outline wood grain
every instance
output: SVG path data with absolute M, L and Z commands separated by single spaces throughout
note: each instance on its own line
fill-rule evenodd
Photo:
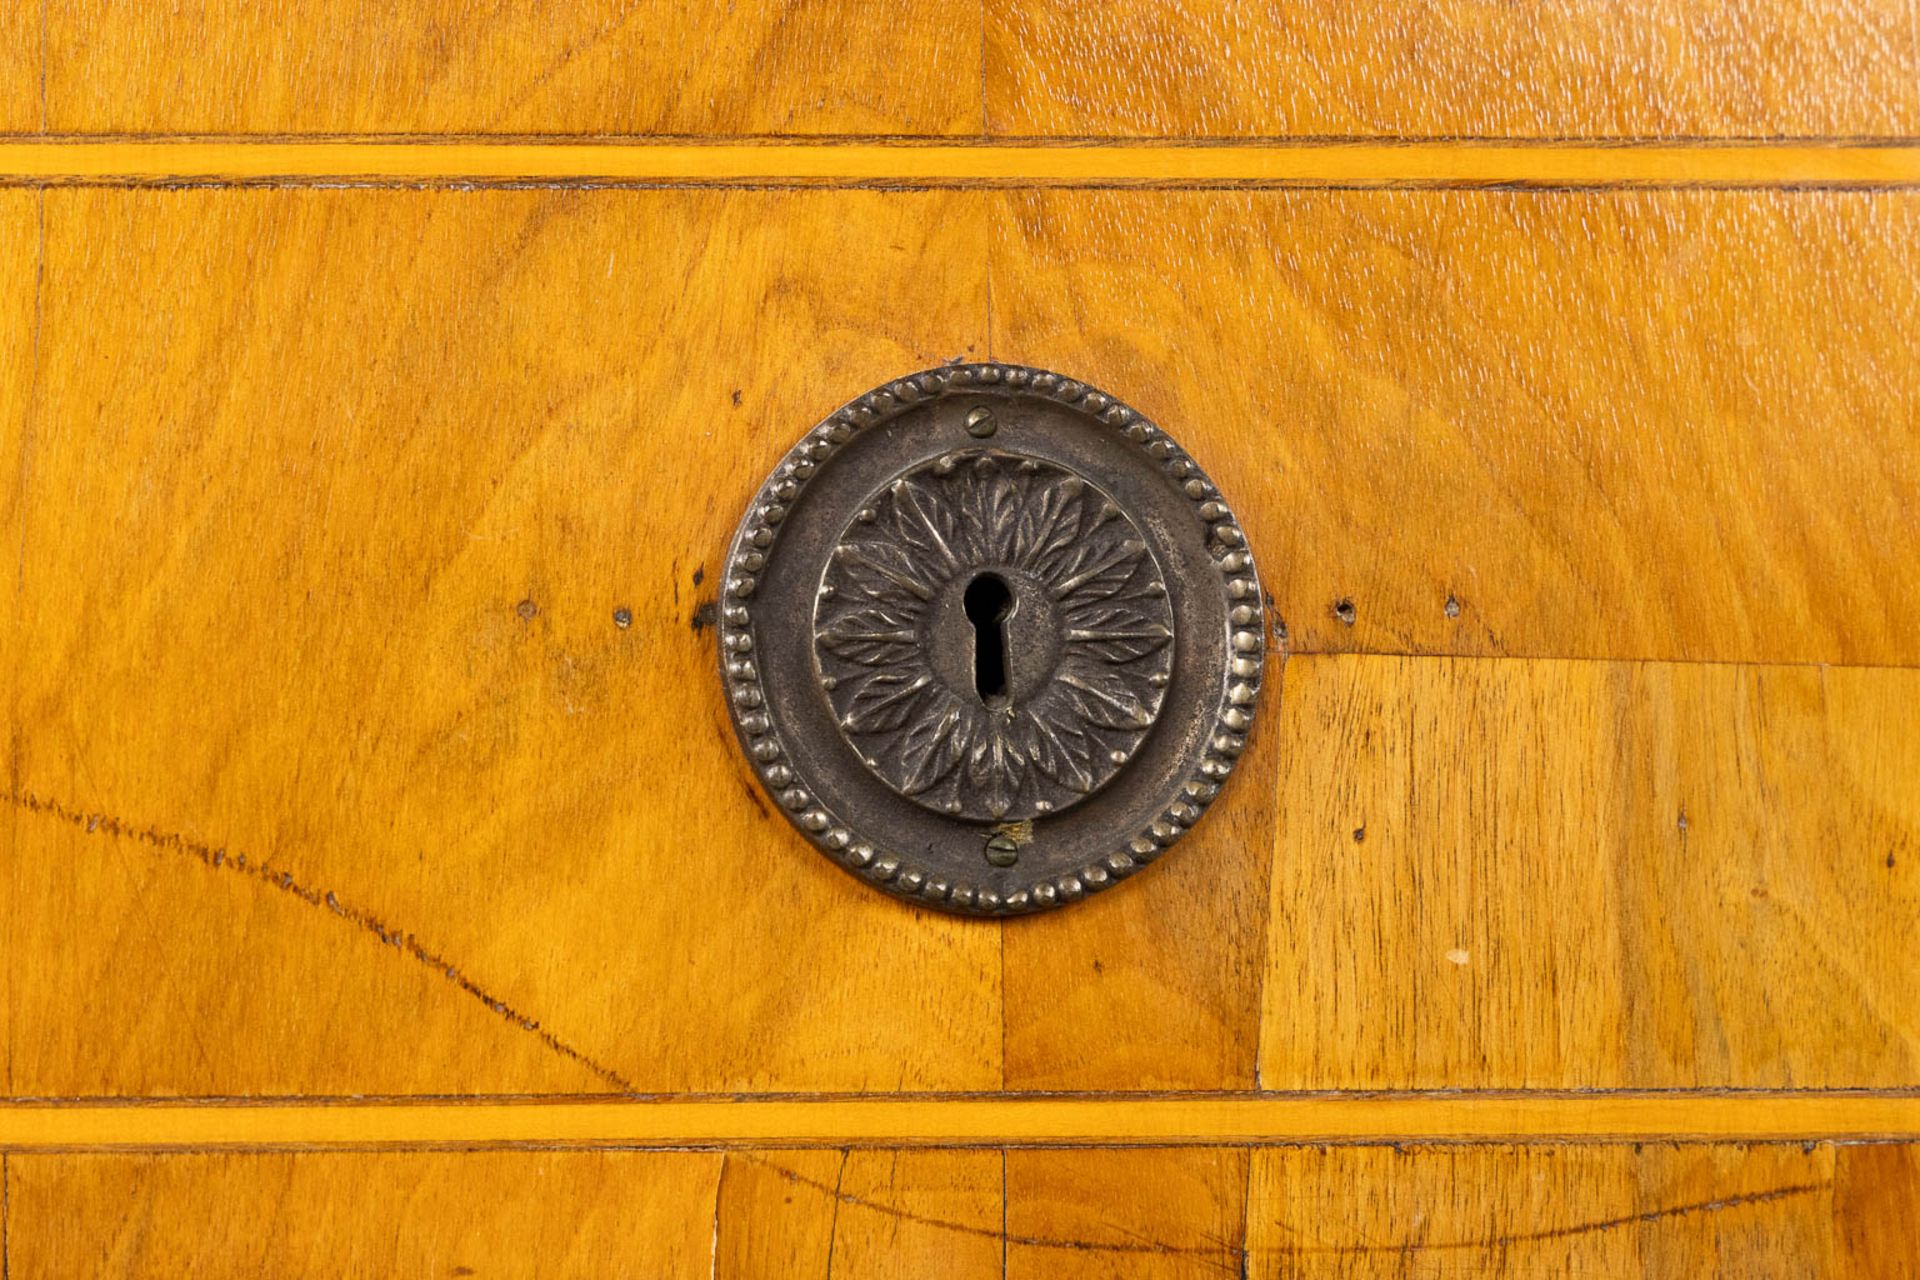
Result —
M 1909 0 L 1279 8 L 1170 1 L 682 4 L 148 5 L 60 0 L 0 8 L 0 189 L 0 240 L 0 1004 L 10 1101 L 0 1108 L 0 1273 L 1029 1277 L 1553 1274 L 1906 1276 L 1920 1272 L 1920 1155 L 1920 1055 L 1920 167 L 1920 28 Z M 1134 884 L 1061 915 L 1000 926 L 912 912 L 839 875 L 768 811 L 738 760 L 712 673 L 713 568 L 742 501 L 795 434 L 850 393 L 908 369 L 968 354 L 1056 366 L 1109 387 L 1177 431 L 1235 500 L 1273 588 L 1271 698 L 1240 776 L 1193 840 Z M 771 191 L 779 184 L 965 189 Z
M 1898 1144 L 1864 1144 L 1839 1147 L 1833 1196 L 1838 1229 L 1834 1250 L 1858 1276 L 1899 1276 L 1920 1270 L 1920 1148 Z
M 1586 1091 L 1229 1093 L 769 1095 L 668 1096 L 649 1099 L 460 1098 L 143 1101 L 19 1100 L 0 1106 L 0 1152 L 276 1150 L 533 1146 L 542 1148 L 707 1149 L 890 1147 L 1065 1147 L 1492 1139 L 1544 1143 L 1672 1138 L 1739 1141 L 1908 1140 L 1920 1136 L 1920 1093 L 1910 1090 Z
M 206 1155 L 167 1157 L 83 1156 L 9 1159 L 8 1263 L 12 1274 L 50 1277 L 334 1275 L 496 1276 L 628 1274 L 699 1280 L 709 1277 L 722 1156 L 712 1153 L 650 1153 L 642 1158 L 593 1153 Z
M 826 1206 L 832 1223 L 829 1265 L 838 1274 L 905 1280 L 944 1272 L 955 1275 L 992 1275 L 1000 1269 L 1003 1250 L 1000 1233 L 1005 1211 L 1004 1156 L 991 1150 L 924 1152 L 870 1150 L 847 1153 Z
M 1920 1264 L 1911 1233 L 1913 1147 L 1654 1144 L 1638 1147 L 1292 1147 L 1239 1150 L 635 1153 L 432 1153 L 10 1157 L 8 1263 L 19 1275 L 249 1275 L 312 1272 L 509 1276 L 625 1272 L 665 1277 L 888 1276 L 1132 1277 L 1561 1274 L 1900 1276 Z
M 855 388 L 968 351 L 985 316 L 982 209 L 971 197 L 737 193 L 53 192 L 25 535 L 11 882 L 15 944 L 14 1091 L 29 1094 L 245 1094 L 997 1087 L 1000 1083 L 999 940 L 993 927 L 908 912 L 835 870 L 765 807 L 739 759 L 714 677 L 711 573 L 740 507 L 792 438 Z
M 39 129 L 42 123 L 40 74 L 40 16 L 36 6 L 22 3 L 0 6 L 0 134 L 26 133 Z
M 715 1275 L 748 1277 L 820 1274 L 914 1280 L 928 1276 L 999 1275 L 1002 1266 L 1003 1158 L 999 1151 L 844 1150 L 804 1152 L 784 1151 L 729 1153 L 717 1215 Z
M 845 1169 L 854 1154 L 847 1150 L 824 1149 L 759 1152 L 730 1152 L 725 1156 L 716 1211 L 713 1275 L 752 1276 L 823 1275 L 839 1259 L 838 1213 L 843 1203 Z
M 1920 145 L 1852 142 L 1618 145 L 1360 142 L 1336 144 L 1305 142 L 1177 145 L 1142 141 L 1034 145 L 929 140 L 910 147 L 894 141 L 721 142 L 713 139 L 539 140 L 264 139 L 45 139 L 0 141 L 0 185 L 149 186 L 172 184 L 294 186 L 340 183 L 380 187 L 507 185 L 605 186 L 614 185 L 754 186 L 1171 188 L 1176 189 L 1315 187 L 1421 189 L 1499 185 L 1520 188 L 1755 188 L 1824 186 L 1860 189 L 1920 187 Z
M 879 9 L 833 0 L 712 7 L 599 3 L 554 9 L 524 0 L 481 13 L 443 2 L 396 12 L 351 0 L 305 6 L 298 22 L 236 2 L 176 8 L 76 1 L 14 8 L 6 79 L 9 128 L 33 128 L 41 115 L 54 132 L 324 133 L 945 134 L 989 132 L 1019 136 L 1730 137 L 1911 135 L 1920 124 L 1920 40 L 1900 0 L 1802 0 L 1705 8 L 1664 0 L 1499 10 L 1448 0 L 1378 10 L 1354 5 L 1284 14 L 1250 4 L 1098 3 L 925 0 Z
M 1006 1277 L 1022 1280 L 1185 1280 L 1238 1275 L 1243 1258 L 1249 1152 L 1231 1149 L 1144 1148 L 1114 1151 L 1012 1151 L 1007 1153 Z
M 35 350 L 40 193 L 11 191 L 0 193 L 0 602 L 0 716 L 0 748 L 6 752 L 5 774 L 9 790 L 17 788 L 23 735 L 16 699 L 22 648 L 22 501 L 26 479 L 26 456 Z M 0 888 L 0 1019 L 11 1026 L 12 992 L 18 978 L 14 962 L 14 904 L 12 895 Z M 19 814 L 10 808 L 0 815 L 0 859 L 11 860 L 19 846 Z M 11 1095 L 11 1044 L 3 1053 Z M 5 886 L 11 876 L 0 876 L 0 886 Z
M 1880 664 L 1920 662 L 1920 365 L 1910 358 L 1920 331 L 1920 201 L 1904 193 L 1187 193 L 1049 192 L 994 195 L 992 348 L 998 356 L 1068 370 L 1124 396 L 1178 434 L 1219 479 L 1245 523 L 1295 653 L 1337 650 Z
M 1911 923 L 1920 898 L 1920 771 L 1911 727 L 1920 715 L 1920 671 L 1297 656 L 1290 663 L 1261 1068 L 1266 1088 L 1527 1087 L 1894 1087 L 1920 1079 L 1920 951 Z
M 1184 225 L 1246 253 L 1338 240 L 1325 288 L 1370 227 L 1383 266 L 1363 280 L 1367 311 L 1326 293 L 1314 348 L 1344 373 L 1347 395 L 1315 389 L 1302 362 L 1292 399 L 1236 377 L 1219 351 L 1276 355 L 1249 292 L 1278 276 L 1194 274 L 1144 288 L 1145 253 L 1117 241 L 1141 195 L 216 192 L 48 192 L 48 272 L 28 496 L 11 872 L 16 921 L 15 1090 L 51 1094 L 257 1094 L 749 1089 L 1217 1088 L 1268 1085 L 1913 1084 L 1899 911 L 1910 893 L 1912 695 L 1898 673 L 1831 672 L 1814 714 L 1816 672 L 1671 673 L 1676 690 L 1554 667 L 1490 667 L 1488 694 L 1447 691 L 1464 667 L 1386 664 L 1282 700 L 1224 803 L 1180 855 L 1122 894 L 1005 931 L 989 926 L 909 915 L 835 873 L 757 806 L 716 703 L 703 574 L 753 481 L 795 432 L 852 389 L 972 346 L 986 309 L 987 214 L 994 209 L 996 353 L 1056 362 L 1126 392 L 1179 430 L 1243 508 L 1294 642 L 1723 655 L 1728 642 L 1812 660 L 1899 655 L 1913 633 L 1911 366 L 1895 359 L 1914 299 L 1876 266 L 1853 299 L 1797 299 L 1825 361 L 1803 384 L 1780 372 L 1791 311 L 1758 328 L 1761 355 L 1720 339 L 1742 312 L 1708 309 L 1679 329 L 1696 362 L 1660 381 L 1633 367 L 1606 381 L 1549 345 L 1534 373 L 1515 365 L 1550 296 L 1506 315 L 1486 284 L 1451 332 L 1396 333 L 1431 283 L 1389 249 L 1474 234 L 1511 256 L 1542 223 L 1565 241 L 1551 265 L 1609 297 L 1571 245 L 1578 215 L 1618 214 L 1600 248 L 1640 271 L 1660 236 L 1718 252 L 1743 227 L 1815 264 L 1896 262 L 1912 206 L 1896 197 L 1446 196 L 1440 230 L 1418 231 L 1414 196 L 1186 197 Z M 1442 807 L 1416 810 L 1403 834 L 1336 807 L 1357 794 L 1390 814 L 1395 765 L 1328 778 L 1346 715 L 1413 716 L 1424 692 L 1440 699 L 1423 730 Z M 1724 765 L 1678 792 L 1622 774 L 1546 710 L 1564 695 L 1627 753 L 1677 741 Z M 1551 929 L 1569 899 L 1591 903 L 1652 990 L 1623 1049 L 1595 1038 L 1622 1025 L 1612 949 L 1587 967 Z M 1542 986 L 1478 990 L 1465 1027 L 1425 997 L 1449 950 L 1485 948 Z M 1361 824 L 1447 872 L 1432 883 L 1337 879 L 1394 864 L 1325 860 Z M 1842 964 L 1793 930 L 1830 928 L 1862 889 L 1876 954 Z M 1341 985 L 1348 928 L 1379 941 L 1379 1017 Z M 1656 362 L 1687 310 L 1639 297 L 1631 347 Z M 1784 751 L 1796 808 L 1778 820 L 1743 770 Z M 1385 445 L 1368 432 L 1438 398 L 1465 424 L 1451 441 L 1434 415 Z M 1512 517 L 1410 500 L 1438 472 Z M 1463 777 L 1462 733 L 1516 756 L 1496 781 Z M 1538 837 L 1555 856 L 1527 861 L 1473 824 L 1480 812 Z M 1505 886 L 1466 947 L 1450 936 L 1473 884 Z M 1275 932 L 1264 924 L 1275 770 L 1283 770 Z M 1716 897 L 1746 874 L 1776 877 L 1773 915 Z M 1662 409 L 1695 378 L 1735 401 L 1711 417 Z M 1355 627 L 1294 611 L 1362 581 Z M 1453 564 L 1487 566 L 1457 620 L 1443 611 Z M 1604 415 L 1586 435 L 1548 432 L 1533 404 Z M 1662 934 L 1668 898 L 1726 941 Z M 1661 863 L 1684 798 L 1697 861 Z M 1764 495 L 1716 507 L 1706 481 L 1738 476 Z M 1799 595 L 1828 603 L 1783 615 L 1728 603 Z M 1616 885 L 1580 856 L 1594 846 L 1641 878 Z M 1849 839 L 1896 856 L 1894 869 L 1845 861 Z M 1605 700 L 1618 683 L 1646 723 L 1615 724 Z M 1398 1049 L 1381 1045 L 1404 1011 L 1426 1030 Z M 1748 740 L 1702 726 L 1767 713 Z M 1464 342 L 1448 367 L 1422 341 Z M 1700 963 L 1723 988 L 1685 990 Z
M 1706 6 L 1675 0 L 1490 7 L 1465 0 L 1430 0 L 1384 7 L 1356 4 L 1302 7 L 1164 0 L 987 0 L 986 106 L 991 131 L 1010 135 L 1125 136 L 1642 137 L 1903 136 L 1920 128 L 1920 31 L 1902 0 L 1752 0 Z
M 317 0 L 289 13 L 233 0 L 187 6 L 125 6 L 106 0 L 61 0 L 46 6 L 46 125 L 56 133 L 192 133 L 939 134 L 980 130 L 980 9 L 956 0 L 923 0 L 878 9 L 845 0 L 772 0 L 724 6 L 604 0 L 560 5 L 520 0 L 479 9 L 450 0 L 394 8 L 365 0 Z
M 1276 702 L 1284 697 L 1284 658 L 1276 655 L 1266 686 L 1268 723 L 1257 722 L 1228 789 L 1174 855 L 1139 875 L 1127 891 L 1097 895 L 1074 908 L 1010 923 L 1005 929 L 1002 960 L 1005 1088 L 1038 1090 L 1253 1089 L 1268 911 L 1267 894 L 1277 809 L 1273 784 L 1281 735 L 1270 722 Z
M 1426 1277 L 1496 1274 L 1684 1276 L 1697 1275 L 1795 1276 L 1833 1274 L 1841 1225 L 1834 1208 L 1835 1162 L 1852 1149 L 1823 1146 L 1647 1147 L 1284 1148 L 1255 1151 L 1248 1226 L 1253 1276 Z

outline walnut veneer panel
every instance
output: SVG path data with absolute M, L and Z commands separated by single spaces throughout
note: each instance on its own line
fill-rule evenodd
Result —
M 1920 1190 L 1911 1146 L 1649 1144 L 1630 1146 L 1454 1146 L 1036 1151 L 846 1151 L 690 1153 L 366 1153 L 13 1156 L 8 1159 L 8 1263 L 15 1273 L 39 1276 L 245 1276 L 307 1272 L 511 1276 L 625 1273 L 746 1280 L 803 1275 L 936 1278 L 1080 1276 L 1154 1280 L 1241 1274 L 1254 1277 L 1581 1274 L 1893 1277 L 1920 1266 L 1912 1225 Z
M 1320 656 L 1289 663 L 1260 1079 L 1267 1088 L 1910 1087 L 1920 1079 L 1920 799 L 1920 671 Z
M 1258 193 L 1044 192 L 997 197 L 993 249 L 994 352 L 1062 369 L 1112 389 L 1180 433 L 1234 500 L 1294 649 L 1890 664 L 1920 663 L 1920 272 L 1920 199 L 1909 193 L 1765 192 L 1301 192 Z
M 288 8 L 227 0 L 191 5 L 125 5 L 106 0 L 55 0 L 45 7 L 47 124 L 56 133 L 916 134 L 978 133 L 982 117 L 979 7 L 941 0 L 875 6 L 854 0 L 769 0 L 723 5 L 654 0 L 552 4 L 529 0 L 479 7 L 450 0 L 395 6 L 360 0 L 321 0 Z
M 710 623 L 720 548 L 754 486 L 796 435 L 852 389 L 968 351 L 985 315 L 981 206 L 963 195 L 553 192 L 48 192 L 47 268 L 25 515 L 21 661 L 13 736 L 14 1091 L 26 1094 L 209 1094 L 998 1087 L 1000 941 L 991 927 L 905 911 L 810 853 L 760 796 L 724 715 Z
M 1677 0 L 1490 5 L 1468 0 L 1427 0 L 1382 6 L 1355 1 L 1301 7 L 1242 0 L 987 0 L 987 100 L 992 131 L 1005 134 L 1094 136 L 1641 137 L 1911 136 L 1920 126 L 1920 31 L 1905 0 L 1745 0 L 1707 5 Z

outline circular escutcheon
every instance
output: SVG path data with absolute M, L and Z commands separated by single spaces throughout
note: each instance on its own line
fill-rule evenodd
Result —
M 1259 581 L 1241 528 L 1208 477 L 1165 432 L 1110 396 L 1058 374 L 1002 364 L 958 364 L 915 374 L 862 395 L 807 433 L 760 488 L 729 549 L 718 632 L 730 712 L 755 771 L 794 826 L 848 870 L 900 897 L 958 913 L 1008 916 L 1063 905 L 1123 879 L 1158 857 L 1203 815 L 1243 749 L 1258 697 L 1265 645 Z

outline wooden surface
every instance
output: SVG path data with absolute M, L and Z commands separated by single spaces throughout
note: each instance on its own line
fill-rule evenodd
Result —
M 661 1095 L 652 1097 L 370 1098 L 178 1100 L 17 1099 L 0 1108 L 0 1148 L 31 1154 L 108 1149 L 128 1151 L 413 1149 L 457 1146 L 640 1150 L 902 1146 L 950 1148 L 986 1145 L 1089 1148 L 1131 1143 L 1175 1146 L 1492 1139 L 1543 1144 L 1671 1138 L 1723 1141 L 1906 1141 L 1920 1136 L 1920 1095 L 1910 1090 L 1526 1090 L 1499 1091 L 1198 1091 L 796 1094 Z
M 44 7 L 43 127 L 55 133 L 195 133 L 942 134 L 977 131 L 980 123 L 981 43 L 978 5 L 932 0 L 882 7 L 794 0 L 715 5 L 653 0 L 556 4 L 519 0 L 480 9 L 451 0 L 397 7 L 361 0 L 317 0 L 292 13 L 233 0 L 187 6 L 125 6 L 109 0 L 73 0 Z
M 759 807 L 724 725 L 703 613 L 720 544 L 758 474 L 843 388 L 986 347 L 1154 391 L 1146 403 L 1221 473 L 1258 545 L 1276 554 L 1275 612 L 1293 647 L 1901 662 L 1920 630 L 1915 404 L 1906 195 L 1752 196 L 1245 195 L 218 191 L 45 193 L 45 282 L 25 493 L 16 747 L 17 901 L 12 1087 L 23 1094 L 269 1094 L 723 1089 L 1246 1088 L 1254 1083 L 1262 966 L 1320 957 L 1269 991 L 1268 1086 L 1911 1083 L 1911 867 L 1881 865 L 1914 835 L 1912 681 L 1901 670 L 1677 672 L 1679 693 L 1606 667 L 1488 666 L 1494 694 L 1449 686 L 1476 668 L 1292 659 L 1229 805 L 1137 892 L 1005 930 L 902 912 L 847 882 Z M 1746 345 L 1719 341 L 1741 313 L 1636 297 L 1499 381 L 1554 301 L 1653 273 L 1573 246 L 1580 218 L 1638 213 L 1616 235 L 1639 245 L 1686 217 L 1685 244 L 1781 244 L 1805 259 L 1887 261 L 1754 319 Z M 1824 1036 L 1787 1045 L 1778 1022 L 1716 1050 L 1648 1024 L 1597 1059 L 1558 1056 L 1642 951 L 1630 932 L 1582 964 L 1518 942 L 1590 871 L 1590 903 L 1615 930 L 1661 929 L 1653 908 L 1699 900 L 1704 914 L 1672 949 L 1735 985 L 1723 996 L 1680 967 L 1644 979 L 1708 1028 L 1790 1006 L 1824 1014 Z M 1260 279 L 1211 289 L 1203 323 L 1179 307 L 1179 278 L 1148 294 L 1107 213 L 1144 201 L 1184 201 L 1183 227 L 1241 226 L 1265 213 L 1311 222 L 1270 242 L 1341 246 L 1293 321 L 1271 324 Z M 1661 881 L 1683 804 L 1725 872 L 1783 826 L 1771 789 L 1743 779 L 1781 753 L 1802 834 L 1772 857 L 1818 922 L 1852 894 L 1885 963 L 1832 970 L 1795 916 L 1716 908 L 1724 884 Z M 1377 768 L 1385 792 L 1407 767 L 1313 701 L 1325 683 L 1400 716 L 1436 775 L 1403 819 L 1363 791 L 1313 833 L 1371 827 L 1382 902 L 1337 879 L 1266 926 L 1268 875 L 1356 865 L 1294 844 L 1299 822 Z M 1513 256 L 1549 215 L 1575 265 L 1519 304 L 1493 287 L 1407 329 L 1425 281 L 1381 270 L 1363 308 L 1330 286 L 1398 235 L 1478 234 Z M 1387 1041 L 1396 1000 L 1456 1019 L 1375 945 L 1412 945 L 1411 911 L 1442 981 L 1495 980 L 1476 1032 L 1424 1071 L 1326 1051 L 1293 1018 L 1356 1019 Z M 1774 713 L 1783 718 L 1708 738 L 1728 771 L 1679 784 L 1633 768 L 1698 720 Z M 1392 890 L 1413 857 L 1444 867 L 1457 913 L 1480 881 L 1499 914 L 1459 924 Z M 1448 974 L 1444 952 L 1509 937 L 1508 969 Z M 1356 937 L 1383 969 L 1361 1004 L 1335 997 Z M 1480 1037 L 1531 999 L 1528 1030 L 1495 1056 Z M 1278 348 L 1281 331 L 1324 332 L 1330 367 Z M 1704 951 L 1728 929 L 1786 951 L 1753 955 Z M 147 1019 L 195 1028 L 195 1036 L 107 1034 Z M 1786 349 L 1860 376 L 1795 376 Z M 1043 198 L 1079 217 L 1064 229 L 1027 216 Z M 1781 1005 L 1774 966 L 1794 974 L 1802 1005 Z M 1681 395 L 1724 415 L 1710 436 Z M 1637 887 L 1594 868 L 1646 868 Z
M 1448 1276 L 1490 1274 L 1811 1275 L 1897 1276 L 1914 1245 L 1911 1198 L 1920 1194 L 1911 1148 L 1809 1144 L 1710 1147 L 1665 1143 L 1634 1147 L 1311 1147 L 1070 1152 L 833 1150 L 708 1153 L 392 1153 L 10 1156 L 11 1262 L 23 1274 L 54 1277 L 123 1274 L 246 1276 L 281 1270 L 434 1275 L 639 1274 L 668 1277 L 1000 1275 L 1013 1277 Z
M 1646 137 L 1903 136 L 1920 124 L 1920 44 L 1905 0 L 1747 0 L 1713 7 L 1668 0 L 1491 8 L 1465 0 L 1434 0 L 1384 9 L 1357 3 L 1299 13 L 1246 0 L 1214 5 L 1181 1 L 919 0 L 884 7 L 805 0 L 714 6 L 664 3 L 546 5 L 524 0 L 477 9 L 443 0 L 396 9 L 359 0 L 326 0 L 302 6 L 298 19 L 233 0 L 184 7 L 62 0 L 9 7 L 0 64 L 8 127 L 68 133 L 702 133 L 1109 136 Z
M 35 6 L 18 3 L 0 6 L 0 133 L 26 133 L 36 131 L 41 123 L 39 80 L 40 51 L 39 40 L 41 15 Z
M 1296 656 L 1287 669 L 1279 808 L 1259 1079 L 1268 1088 L 1625 1087 L 1898 1087 L 1920 1079 L 1920 859 L 1914 856 L 1920 825 L 1920 673 L 1913 670 Z
M 1653 1143 L 1638 1147 L 1289 1148 L 1255 1153 L 1247 1232 L 1253 1273 L 1272 1276 L 1653 1275 L 1875 1276 L 1901 1273 L 1878 1268 L 1886 1260 L 1910 1257 L 1911 1224 L 1898 1213 L 1919 1193 L 1904 1163 L 1888 1164 L 1882 1148 L 1819 1145 L 1699 1147 Z
M 986 0 L 988 124 L 995 133 L 1047 136 L 1660 137 L 1907 136 L 1920 124 L 1920 42 L 1904 0 L 1736 0 L 1714 5 L 1671 0 L 1581 0 L 1549 5 L 1486 5 L 1467 0 L 1424 0 L 1387 6 L 1345 3 L 1302 9 L 1237 0 L 1214 5 L 1186 0 Z
M 646 187 L 660 184 L 870 187 L 878 189 L 1098 188 L 1263 189 L 1298 187 L 1436 189 L 1499 186 L 1515 189 L 1651 187 L 1697 189 L 1816 185 L 1861 190 L 1920 186 L 1920 147 L 1908 143 L 1826 140 L 1734 147 L 1708 142 L 1661 142 L 1642 145 L 1281 140 L 1227 145 L 1141 140 L 1090 146 L 1060 142 L 848 140 L 828 145 L 801 141 L 686 139 L 602 141 L 293 139 L 250 137 L 215 140 L 36 138 L 0 141 L 0 185 L 96 186 L 251 185 Z
M 739 760 L 714 677 L 711 605 L 722 542 L 763 471 L 839 388 L 966 353 L 984 311 L 984 207 L 961 196 L 711 193 L 74 192 L 46 198 L 46 282 L 24 545 L 16 941 L 36 980 L 18 985 L 12 1087 L 23 1094 L 268 1094 L 642 1090 L 989 1088 L 1000 1086 L 999 939 L 991 928 L 901 909 L 796 848 Z M 195 1033 L 120 1035 L 107 1029 L 158 1023 Z M 916 319 L 878 329 L 868 318 L 899 309 Z
M 0 1267 L 7 1275 L 562 1274 L 1096 1277 L 1540 1274 L 1909 1276 L 1920 1263 L 1920 223 L 1920 31 L 1906 2 L 1303 10 L 1171 3 L 424 7 L 52 4 L 0 15 L 0 742 L 0 957 L 7 1102 L 0 1103 Z M 1227 795 L 1174 858 L 1067 913 L 1005 924 L 951 920 L 893 903 L 830 867 L 768 810 L 735 749 L 713 673 L 714 570 L 741 504 L 796 434 L 852 393 L 917 366 L 983 356 L 1056 367 L 1111 389 L 1176 432 L 1235 500 L 1272 590 L 1269 702 Z
M 1591 192 L 1010 193 L 994 200 L 992 349 L 1110 386 L 1137 379 L 1154 393 L 1140 408 L 1182 427 L 1201 458 L 1228 457 L 1235 505 L 1256 545 L 1285 572 L 1265 575 L 1294 650 L 1896 664 L 1920 662 L 1920 566 L 1911 554 L 1920 507 L 1919 200 L 1909 192 Z

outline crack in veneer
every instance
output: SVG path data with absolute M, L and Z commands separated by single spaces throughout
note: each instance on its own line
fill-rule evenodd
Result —
M 391 927 L 369 910 L 343 901 L 332 891 L 313 888 L 269 862 L 194 839 L 182 833 L 137 824 L 104 812 L 82 812 L 60 801 L 26 791 L 4 793 L 5 804 L 20 811 L 61 821 L 88 835 L 102 834 L 140 844 L 156 851 L 189 857 L 209 868 L 242 874 L 327 912 L 407 956 L 517 1028 L 538 1037 L 549 1050 L 587 1070 L 625 1095 L 639 1091 L 620 1073 L 566 1041 L 529 1016 L 474 982 L 452 961 L 420 941 L 412 932 Z

